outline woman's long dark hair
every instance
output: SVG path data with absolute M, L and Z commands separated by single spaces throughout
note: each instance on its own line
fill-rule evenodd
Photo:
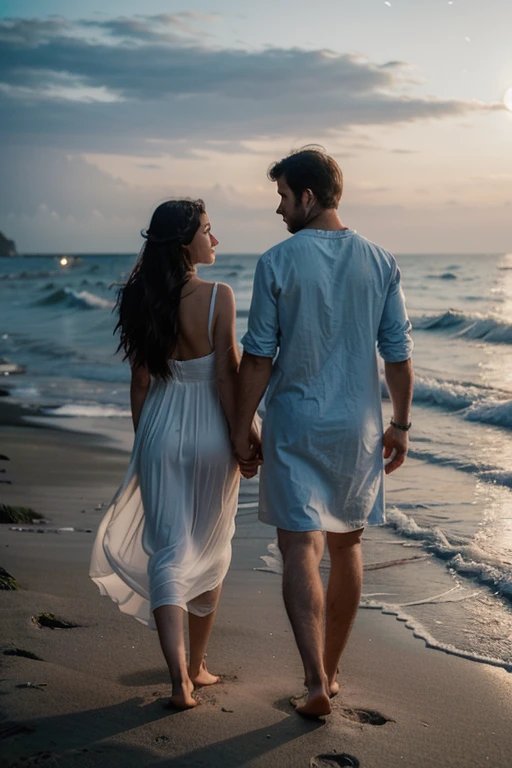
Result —
M 165 380 L 172 377 L 169 359 L 177 343 L 179 327 L 178 323 L 181 292 L 183 287 L 194 274 L 194 268 L 184 247 L 191 243 L 199 227 L 201 214 L 206 213 L 203 200 L 172 200 L 162 204 L 154 211 L 148 230 L 142 233 L 146 240 L 139 257 L 125 285 L 119 288 L 116 305 L 118 320 L 114 333 L 119 330 L 120 340 L 117 351 L 124 349 L 124 360 L 128 359 L 132 367 L 145 366 L 152 376 Z

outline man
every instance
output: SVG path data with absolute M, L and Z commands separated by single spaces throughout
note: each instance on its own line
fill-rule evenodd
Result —
M 305 148 L 272 165 L 268 173 L 281 199 L 277 211 L 293 236 L 267 251 L 258 262 L 241 367 L 237 429 L 233 444 L 242 466 L 250 475 L 261 449 L 250 430 L 254 413 L 268 385 L 262 435 L 263 468 L 261 473 L 259 518 L 276 527 L 283 560 L 283 597 L 304 667 L 308 699 L 297 711 L 304 716 L 315 717 L 331 713 L 330 698 L 338 692 L 338 663 L 349 636 L 359 604 L 362 581 L 361 537 L 366 524 L 384 522 L 383 457 L 389 459 L 385 470 L 388 474 L 401 466 L 406 456 L 413 382 L 410 329 L 396 261 L 388 252 L 344 226 L 337 213 L 344 180 L 337 162 L 318 148 Z M 393 420 L 383 435 L 381 397 L 376 345 L 385 363 L 385 375 L 393 407 Z M 326 598 L 318 569 L 324 548 L 324 530 L 331 559 L 331 567 Z

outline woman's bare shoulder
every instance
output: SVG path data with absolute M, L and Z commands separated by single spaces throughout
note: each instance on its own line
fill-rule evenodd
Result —
M 217 307 L 226 307 L 235 308 L 235 295 L 233 289 L 228 284 L 222 283 L 218 283 L 217 296 L 218 301 L 216 303 Z
M 218 291 L 220 291 L 225 294 L 233 295 L 234 297 L 234 292 L 232 287 L 228 284 L 220 282 L 216 284 L 218 285 Z
M 208 304 L 211 300 L 214 285 L 217 285 L 217 291 L 215 303 L 215 316 L 227 311 L 231 314 L 236 311 L 235 302 L 235 295 L 233 289 L 228 284 L 215 281 L 200 280 L 197 284 L 195 291 L 191 291 L 191 297 L 201 304 Z
M 234 295 L 233 289 L 228 284 L 216 281 L 208 281 L 200 279 L 200 285 L 203 287 L 210 286 L 208 287 L 213 288 L 214 284 L 218 286 L 218 290 L 226 295 L 229 294 Z

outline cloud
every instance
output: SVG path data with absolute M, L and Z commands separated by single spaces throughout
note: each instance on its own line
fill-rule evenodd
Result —
M 473 176 L 471 178 L 472 181 L 483 182 L 488 182 L 492 183 L 499 182 L 509 183 L 512 182 L 512 173 L 499 172 L 497 173 L 490 173 L 485 175 Z
M 114 19 L 105 20 L 101 21 L 97 20 L 84 20 L 80 23 L 85 27 L 88 27 L 103 30 L 115 38 L 126 40 L 130 40 L 142 44 L 147 42 L 160 41 L 180 42 L 179 35 L 169 31 L 164 33 L 161 29 L 161 25 L 157 24 L 152 25 L 147 19 L 119 17 Z
M 152 163 L 137 163 L 136 165 L 141 168 L 154 170 L 158 169 L 162 169 L 163 166 L 158 164 Z
M 0 184 L 0 210 L 2 214 L 26 215 L 33 216 L 42 204 L 62 217 L 71 214 L 77 216 L 91 213 L 95 208 L 102 210 L 109 216 L 121 209 L 132 214 L 140 207 L 140 190 L 134 190 L 124 182 L 102 171 L 79 156 L 65 155 L 57 150 L 42 152 L 36 149 L 13 149 L 0 146 L 0 165 L 4 179 L 9 179 L 9 183 Z
M 243 194 L 230 184 L 206 183 L 195 186 L 181 182 L 162 183 L 148 187 L 127 184 L 76 155 L 66 155 L 56 150 L 42 152 L 36 149 L 10 151 L 0 147 L 0 167 L 9 184 L 0 185 L 0 230 L 16 240 L 20 252 L 70 251 L 75 252 L 136 252 L 141 246 L 140 229 L 148 227 L 152 211 L 162 200 L 178 197 L 202 197 L 205 201 L 217 236 L 221 241 L 223 251 L 241 252 L 263 250 L 286 235 L 281 219 L 274 214 L 274 201 L 255 200 L 253 192 Z M 22 182 L 30 178 L 29 185 Z
M 142 44 L 149 42 L 168 42 L 180 44 L 191 39 L 199 39 L 210 37 L 209 33 L 198 29 L 198 24 L 215 23 L 218 19 L 217 15 L 191 11 L 184 11 L 172 14 L 144 15 L 137 15 L 133 17 L 120 17 L 102 20 L 83 20 L 79 23 L 82 27 L 101 29 L 116 38 Z
M 25 47 L 37 47 L 38 45 L 47 43 L 53 38 L 61 36 L 69 32 L 72 28 L 72 23 L 62 17 L 53 16 L 47 19 L 0 19 L 0 44 L 3 43 L 20 48 Z
M 259 50 L 221 49 L 192 36 L 196 23 L 209 23 L 213 18 L 186 11 L 180 14 L 112 18 L 98 21 L 86 20 L 72 24 L 61 18 L 23 20 L 15 19 L 0 21 L 0 106 L 3 116 L 0 139 L 18 145 L 58 146 L 73 151 L 137 153 L 152 152 L 148 140 L 179 140 L 185 138 L 199 147 L 208 140 L 235 142 L 270 137 L 324 136 L 333 130 L 344 131 L 354 126 L 392 124 L 432 119 L 440 119 L 504 109 L 504 105 L 460 100 L 416 97 L 412 94 L 407 64 L 398 61 L 379 64 L 352 53 L 339 54 L 332 51 L 274 48 Z M 101 36 L 89 37 L 92 29 L 100 30 Z M 73 85 L 71 89 L 63 87 L 63 78 Z

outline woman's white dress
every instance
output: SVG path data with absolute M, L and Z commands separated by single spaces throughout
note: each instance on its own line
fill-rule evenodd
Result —
M 228 427 L 215 382 L 215 351 L 207 356 L 185 361 L 171 360 L 172 379 L 166 382 L 152 378 L 136 434 L 130 463 L 125 479 L 100 525 L 92 553 L 90 575 L 102 593 L 117 603 L 121 610 L 154 629 L 153 610 L 161 605 L 177 605 L 199 616 L 207 615 L 214 608 L 207 596 L 200 598 L 223 581 L 231 561 L 231 540 L 234 533 L 240 477 L 230 444 Z M 215 283 L 210 306 L 208 333 L 212 349 L 211 328 L 217 287 Z

